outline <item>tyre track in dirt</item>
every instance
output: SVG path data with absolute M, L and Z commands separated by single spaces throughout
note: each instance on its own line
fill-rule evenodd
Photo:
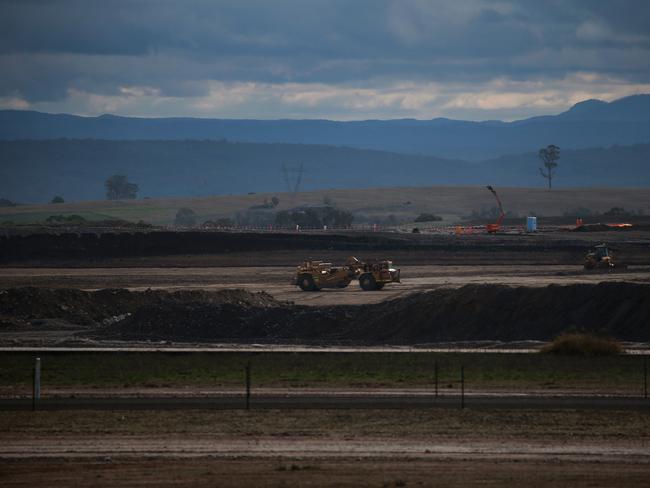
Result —
M 350 305 L 374 303 L 406 296 L 412 293 L 444 287 L 458 287 L 468 284 L 500 284 L 512 286 L 538 287 L 553 284 L 597 283 L 605 281 L 626 281 L 650 284 L 650 266 L 635 266 L 626 271 L 603 273 L 588 273 L 583 271 L 581 266 L 496 265 L 488 266 L 445 266 L 423 265 L 419 266 L 402 266 L 402 283 L 392 284 L 377 292 L 362 292 L 355 282 L 345 289 L 327 289 L 316 292 L 303 292 L 289 283 L 296 269 L 291 267 L 165 268 L 81 268 L 77 269 L 61 268 L 0 268 L 0 280 L 3 288 L 30 286 L 53 288 L 77 288 L 87 290 L 95 290 L 105 288 L 125 288 L 135 291 L 151 289 L 178 290 L 216 290 L 239 288 L 252 292 L 266 291 L 279 300 L 287 300 L 299 304 L 319 306 L 332 305 Z
M 322 439 L 294 436 L 289 439 L 280 439 L 272 437 L 258 437 L 251 439 L 198 436 L 157 438 L 153 436 L 84 436 L 80 438 L 64 434 L 57 437 L 57 442 L 51 442 L 51 437 L 30 435 L 17 437 L 3 436 L 0 446 L 0 459 L 74 458 L 111 456 L 128 457 L 178 458 L 198 457 L 229 458 L 249 457 L 262 458 L 286 457 L 295 458 L 376 458 L 429 459 L 442 457 L 456 459 L 525 460 L 603 462 L 637 463 L 650 464 L 650 452 L 648 448 L 632 441 L 606 445 L 584 442 L 555 443 L 551 441 L 528 442 L 508 440 L 464 440 L 460 442 L 452 439 L 433 440 L 366 437 L 359 439 L 334 438 Z

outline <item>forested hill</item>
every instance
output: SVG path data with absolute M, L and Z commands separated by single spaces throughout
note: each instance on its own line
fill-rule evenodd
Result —
M 288 170 L 290 182 L 295 182 L 299 167 L 303 167 L 300 190 L 374 187 L 493 184 L 499 186 L 542 186 L 546 183 L 537 173 L 540 162 L 535 152 L 478 162 L 471 162 L 377 151 L 317 145 L 237 143 L 221 141 L 149 141 L 61 140 L 0 141 L 0 197 L 20 202 L 46 202 L 56 195 L 63 195 L 66 200 L 104 199 L 104 181 L 113 174 L 125 174 L 140 187 L 139 197 L 195 196 L 285 191 L 289 188 L 282 167 Z M 605 149 L 562 150 L 555 184 L 559 187 L 594 186 L 650 186 L 650 143 L 628 147 L 618 146 Z
M 431 120 L 374 120 L 345 122 L 324 120 L 249 120 L 181 118 L 137 118 L 108 115 L 97 117 L 84 117 L 62 114 L 49 114 L 27 111 L 0 111 L 0 139 L 8 140 L 25 139 L 86 138 L 120 140 L 161 140 L 204 139 L 249 142 L 319 144 L 381 150 L 412 154 L 423 154 L 446 158 L 478 161 L 510 154 L 526 153 L 553 144 L 569 149 L 650 143 L 650 95 L 635 95 L 608 103 L 596 100 L 587 100 L 558 115 L 538 117 L 512 122 L 490 121 L 481 122 L 461 121 L 438 118 Z

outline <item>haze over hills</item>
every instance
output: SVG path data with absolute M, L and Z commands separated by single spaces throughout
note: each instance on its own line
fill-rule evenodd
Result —
M 171 118 L 137 118 L 108 115 L 90 117 L 11 110 L 0 111 L 0 140 L 69 138 L 74 139 L 145 140 L 222 139 L 244 142 L 311 144 L 340 146 L 477 161 L 513 154 L 531 152 L 552 143 L 564 149 L 579 149 L 643 143 L 650 143 L 650 95 L 636 95 L 609 102 L 589 100 L 577 104 L 564 113 L 510 122 L 493 121 L 473 122 L 444 119 L 422 120 L 407 119 L 391 120 L 373 120 L 346 122 L 323 120 L 258 120 Z
M 540 162 L 536 152 L 506 156 L 481 162 L 473 162 L 359 149 L 317 145 L 238 143 L 221 141 L 147 141 L 76 140 L 58 140 L 40 141 L 0 141 L 0 196 L 23 203 L 48 201 L 55 195 L 63 195 L 67 201 L 104 199 L 104 182 L 111 174 L 125 174 L 140 187 L 139 197 L 183 197 L 288 191 L 281 166 L 296 169 L 303 164 L 304 171 L 300 187 L 303 191 L 336 188 L 362 188 L 447 185 L 482 185 L 544 187 L 546 182 L 537 173 Z M 650 187 L 650 143 L 632 146 L 573 150 L 562 150 L 554 186 L 563 187 L 609 186 Z
M 650 95 L 636 95 L 608 103 L 595 100 L 583 101 L 560 115 L 537 117 L 509 123 L 497 121 L 467 122 L 444 119 L 341 122 L 318 120 L 232 120 L 172 118 L 144 119 L 109 116 L 87 117 L 0 110 L 0 197 L 22 202 L 45 202 L 60 193 L 68 200 L 101 199 L 104 195 L 104 182 L 111 174 L 124 174 L 141 187 L 140 196 L 179 197 L 286 191 L 288 186 L 281 167 L 304 168 L 300 188 L 304 190 L 443 185 L 545 186 L 539 174 L 538 149 L 552 143 L 562 147 L 555 185 L 559 187 L 604 186 L 650 187 Z

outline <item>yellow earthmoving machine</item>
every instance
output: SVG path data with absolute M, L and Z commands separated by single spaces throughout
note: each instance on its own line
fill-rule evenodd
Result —
M 359 274 L 359 284 L 364 291 L 381 290 L 385 284 L 395 282 L 400 283 L 400 270 L 393 267 L 392 261 L 385 260 L 368 263 L 362 263 L 362 267 Z
M 307 261 L 298 266 L 293 284 L 297 285 L 304 291 L 317 291 L 323 288 L 345 288 L 355 279 L 359 280 L 361 288 L 366 291 L 382 289 L 386 283 L 395 282 L 400 282 L 400 270 L 393 268 L 391 261 L 363 262 L 354 257 L 349 257 L 344 265 L 339 267 L 332 266 L 332 263 L 317 261 Z
M 331 263 L 319 261 L 304 261 L 297 269 L 294 284 L 298 286 L 304 291 L 317 291 L 323 288 L 344 288 L 348 286 L 352 280 L 358 276 L 358 266 L 359 262 L 356 258 L 352 257 L 347 260 L 345 265 L 341 267 L 334 267 Z
M 606 244 L 597 245 L 585 255 L 584 268 L 586 270 L 605 270 L 617 268 L 624 268 L 625 266 L 616 262 L 613 254 Z

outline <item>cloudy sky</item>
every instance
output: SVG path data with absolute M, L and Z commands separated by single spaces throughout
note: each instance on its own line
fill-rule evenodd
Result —
M 293 118 L 366 119 L 451 117 L 474 120 L 513 119 L 560 112 L 588 97 L 610 100 L 637 93 L 650 93 L 650 0 L 543 0 L 519 1 L 455 0 L 236 0 L 230 1 L 0 0 L 0 107 L 92 115 L 107 113 L 142 116 L 185 116 L 239 118 Z

